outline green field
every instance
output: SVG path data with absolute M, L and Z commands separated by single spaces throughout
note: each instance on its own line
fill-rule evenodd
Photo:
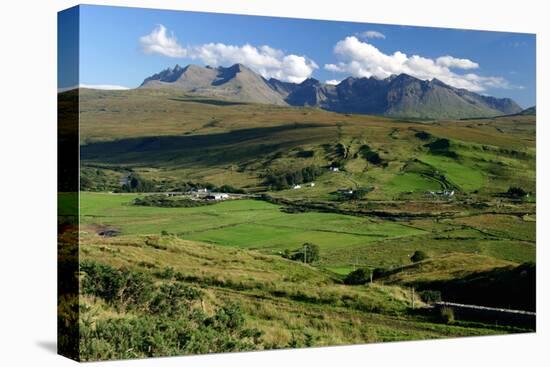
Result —
M 483 215 L 483 222 L 476 217 L 459 218 L 438 223 L 428 220 L 418 222 L 400 222 L 332 213 L 321 213 L 311 212 L 290 214 L 281 211 L 281 206 L 257 200 L 234 200 L 196 208 L 157 208 L 132 205 L 132 200 L 143 195 L 133 194 L 81 193 L 81 218 L 83 224 L 102 229 L 106 227 L 120 231 L 121 235 L 158 235 L 164 231 L 185 239 L 220 245 L 259 250 L 268 254 L 277 254 L 286 249 L 295 250 L 307 241 L 317 244 L 321 250 L 320 264 L 328 268 L 351 269 L 352 264 L 371 267 L 398 266 L 407 263 L 410 255 L 417 249 L 423 249 L 433 255 L 438 255 L 456 252 L 483 254 L 499 259 L 516 262 L 533 261 L 535 257 L 534 234 L 535 222 L 527 221 L 510 216 Z
M 319 245 L 322 251 L 335 251 L 365 245 L 388 238 L 400 238 L 425 234 L 426 231 L 402 224 L 385 222 L 339 214 L 325 213 L 306 213 L 290 214 L 282 212 L 280 206 L 256 200 L 235 200 L 197 208 L 154 208 L 132 205 L 132 200 L 139 195 L 125 194 L 81 193 L 81 208 L 82 224 L 105 226 L 119 230 L 124 235 L 156 235 L 164 231 L 175 234 L 180 238 L 250 249 L 259 249 L 267 252 L 276 253 L 286 249 L 299 248 L 304 242 L 312 242 Z

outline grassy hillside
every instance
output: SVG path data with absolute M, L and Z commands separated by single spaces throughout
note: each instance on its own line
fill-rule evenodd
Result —
M 129 235 L 113 238 L 100 238 L 92 234 L 83 234 L 81 249 L 82 274 L 87 292 L 81 299 L 83 338 L 80 342 L 83 360 L 98 358 L 125 358 L 234 350 L 265 349 L 316 346 L 492 334 L 523 331 L 520 329 L 459 322 L 452 325 L 441 323 L 438 318 L 412 312 L 412 298 L 409 290 L 394 286 L 380 284 L 352 287 L 342 285 L 338 278 L 317 268 L 255 251 L 229 248 L 182 240 L 172 236 L 143 236 Z M 111 301 L 109 295 L 96 286 L 105 284 L 105 279 L 114 279 L 117 270 L 126 274 L 143 286 L 150 277 L 153 283 L 147 287 L 179 286 L 194 296 L 187 302 L 181 313 L 171 312 L 167 320 L 153 299 L 131 299 L 128 288 L 119 296 L 126 300 L 123 305 Z M 128 338 L 118 338 L 118 333 L 130 333 L 136 341 L 141 337 L 135 332 L 142 323 L 148 328 L 143 331 L 143 341 L 129 348 Z M 173 323 L 196 323 L 190 331 L 180 330 L 181 340 L 169 333 Z M 226 320 L 223 333 L 215 328 L 205 334 L 202 324 Z M 422 301 L 415 297 L 415 308 L 424 307 Z M 124 320 L 135 320 L 130 330 Z M 192 340 L 198 341 L 208 349 L 202 348 Z
M 489 304 L 482 290 L 490 289 L 494 299 L 506 300 L 506 285 L 534 285 L 534 278 L 517 278 L 521 264 L 536 261 L 535 116 L 512 116 L 474 120 L 410 121 L 371 116 L 330 113 L 322 110 L 238 103 L 186 95 L 171 90 L 81 91 L 80 125 L 81 178 L 80 208 L 81 354 L 86 360 L 328 345 L 517 332 L 527 330 L 459 320 L 451 322 L 434 313 L 412 290 L 441 290 L 444 300 L 452 299 L 446 289 L 463 295 L 476 290 L 467 302 Z M 191 202 L 183 197 L 178 207 L 163 207 L 156 198 L 172 200 L 162 193 L 203 187 L 238 194 L 223 202 Z M 358 268 L 381 275 L 373 284 L 343 285 L 345 277 Z M 290 258 L 307 243 L 317 249 L 320 255 L 308 264 Z M 421 250 L 429 259 L 413 264 L 410 257 Z M 149 204 L 136 206 L 135 199 Z
M 134 90 L 130 91 L 103 91 L 83 90 L 81 94 L 81 153 L 83 165 L 115 176 L 131 170 L 156 181 L 174 185 L 183 180 L 209 182 L 217 185 L 228 184 L 252 190 L 267 190 L 264 177 L 269 174 L 313 165 L 323 167 L 333 164 L 341 166 L 341 172 L 328 172 L 320 177 L 314 190 L 302 190 L 291 195 L 304 197 L 327 198 L 339 186 L 351 187 L 366 186 L 374 188 L 369 198 L 387 200 L 416 198 L 427 191 L 441 189 L 450 183 L 461 192 L 479 195 L 493 194 L 508 190 L 509 186 L 516 185 L 534 193 L 535 149 L 535 129 L 534 116 L 514 116 L 491 119 L 422 123 L 359 115 L 344 115 L 314 109 L 282 107 L 250 104 L 223 104 L 210 99 L 192 98 L 173 91 Z M 437 139 L 449 139 L 452 157 L 431 150 L 425 146 Z M 366 160 L 359 151 L 365 145 L 380 156 L 384 164 L 374 164 Z M 418 133 L 424 133 L 428 139 L 417 138 Z

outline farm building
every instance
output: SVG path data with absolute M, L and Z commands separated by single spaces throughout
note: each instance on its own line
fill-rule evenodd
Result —
M 338 190 L 337 188 L 337 193 L 342 194 L 350 195 L 353 194 L 353 189 L 349 188 L 339 188 Z
M 438 197 L 438 196 L 447 197 L 452 197 L 455 195 L 455 191 L 453 190 L 445 190 L 443 191 L 439 191 L 433 192 L 435 191 L 430 191 L 430 195 Z
M 229 194 L 225 193 L 212 193 L 206 196 L 207 201 L 208 200 L 222 200 L 229 199 Z

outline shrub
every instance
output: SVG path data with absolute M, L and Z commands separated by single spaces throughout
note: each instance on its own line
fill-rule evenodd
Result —
M 288 251 L 290 250 L 285 250 L 282 256 L 289 259 L 296 261 L 304 262 L 310 264 L 315 262 L 319 260 L 319 248 L 317 245 L 310 243 L 304 243 L 301 249 L 296 250 L 293 252 Z
M 198 290 L 184 285 L 178 282 L 174 283 L 166 283 L 161 285 L 156 291 L 149 304 L 149 311 L 154 314 L 158 314 L 175 315 L 185 313 L 189 308 L 189 303 L 200 298 L 201 294 Z
M 296 155 L 297 157 L 302 158 L 310 158 L 314 156 L 314 151 L 308 150 L 302 150 L 296 153 Z
M 223 185 L 216 190 L 214 191 L 224 192 L 222 193 L 227 193 L 244 194 L 245 192 L 245 190 L 238 188 L 234 187 L 230 185 L 224 184 L 226 185 Z
M 432 135 L 431 134 L 424 131 L 420 131 L 420 132 L 415 133 L 415 137 L 416 137 L 421 140 L 427 140 L 431 139 Z
M 102 298 L 109 303 L 124 306 L 141 306 L 149 299 L 153 291 L 153 282 L 151 276 L 146 273 L 131 271 L 124 269 L 117 269 L 108 265 L 89 262 L 82 262 L 80 268 L 81 271 L 85 273 L 82 283 L 81 288 L 82 293 Z
M 367 194 L 373 190 L 373 188 L 371 187 L 360 187 L 353 191 L 353 193 L 349 195 L 349 198 L 352 200 L 360 200 L 364 198 Z
M 510 187 L 506 193 L 506 197 L 507 196 L 511 198 L 521 198 L 526 196 L 527 194 L 527 192 L 521 188 L 517 187 Z
M 429 148 L 430 153 L 436 155 L 441 155 L 456 159 L 458 157 L 457 153 L 450 150 L 451 145 L 449 139 L 441 138 L 439 138 L 434 141 L 430 143 L 425 145 L 425 146 Z
M 455 319 L 454 311 L 452 308 L 448 307 L 442 307 L 440 310 L 440 315 L 442 319 L 442 321 L 446 323 L 446 324 L 450 324 L 454 323 Z
M 376 279 L 384 277 L 384 276 L 390 271 L 384 268 L 375 268 L 373 271 L 373 279 Z
M 429 258 L 427 254 L 424 251 L 418 250 L 414 252 L 414 253 L 411 257 L 411 261 L 413 262 L 417 262 L 425 260 Z
M 155 272 L 154 275 L 162 279 L 169 280 L 171 280 L 175 275 L 174 269 L 170 267 L 166 267 L 161 271 Z
M 425 290 L 419 292 L 419 295 L 423 302 L 430 303 L 439 302 L 442 300 L 441 293 L 440 291 L 434 290 Z
M 129 192 L 151 192 L 155 191 L 155 186 L 152 181 L 146 179 L 133 173 L 129 178 L 128 183 L 122 186 L 122 191 Z
M 322 168 L 315 166 L 309 166 L 296 171 L 291 171 L 281 172 L 274 174 L 267 175 L 264 181 L 266 185 L 270 185 L 276 190 L 280 190 L 287 189 L 292 186 L 298 184 L 314 181 L 316 178 L 324 173 L 324 171 Z
M 198 207 L 202 206 L 211 205 L 212 203 L 207 201 L 197 200 L 193 200 L 188 198 L 182 197 L 171 198 L 164 195 L 148 195 L 142 198 L 137 198 L 133 200 L 133 205 L 153 207 L 183 208 L 192 207 Z
M 382 159 L 378 153 L 372 150 L 367 144 L 363 145 L 359 148 L 359 152 L 363 157 L 365 159 L 369 162 L 376 165 L 380 165 L 380 164 L 384 163 Z
M 125 269 L 117 269 L 107 265 L 86 261 L 81 263 L 82 283 L 82 293 L 99 297 L 115 308 L 131 305 L 135 305 L 136 317 L 98 317 L 90 312 L 90 308 L 85 304 L 80 304 L 79 327 L 75 329 L 80 333 L 78 355 L 83 360 L 134 358 L 157 356 L 250 350 L 261 344 L 261 332 L 253 328 L 244 328 L 245 318 L 244 313 L 238 305 L 232 304 L 219 308 L 209 318 L 194 302 L 202 298 L 201 290 L 173 280 L 156 285 L 149 274 Z M 78 301 L 73 304 L 78 308 Z
M 345 277 L 344 282 L 345 284 L 350 285 L 360 285 L 364 284 L 368 282 L 370 278 L 370 272 L 362 268 L 360 268 L 350 273 Z

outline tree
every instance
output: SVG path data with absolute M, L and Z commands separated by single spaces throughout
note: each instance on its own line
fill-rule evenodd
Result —
M 364 198 L 371 190 L 372 192 L 372 188 L 366 187 L 360 187 L 353 191 L 353 193 L 349 195 L 349 199 L 354 200 L 360 200 Z
M 368 282 L 370 277 L 370 271 L 369 273 L 366 269 L 360 268 L 350 273 L 345 277 L 344 282 L 345 284 L 350 285 L 360 285 L 364 284 Z
M 317 245 L 310 243 L 304 243 L 302 248 L 289 255 L 286 253 L 283 254 L 283 257 L 287 257 L 292 260 L 310 264 L 315 262 L 319 260 L 319 248 Z
M 417 262 L 425 260 L 429 258 L 429 257 L 424 251 L 418 250 L 414 252 L 414 253 L 411 257 L 411 261 L 413 262 Z
M 304 257 L 304 262 L 307 263 L 311 263 L 315 262 L 319 260 L 319 248 L 317 245 L 310 243 L 304 243 L 303 247 Z

